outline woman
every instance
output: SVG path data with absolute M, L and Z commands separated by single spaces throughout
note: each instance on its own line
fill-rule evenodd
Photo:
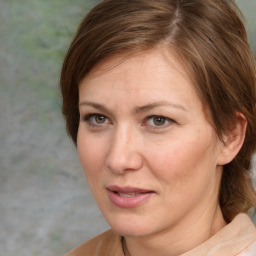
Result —
M 256 230 L 246 213 L 256 205 L 255 194 L 250 178 L 251 159 L 256 146 L 256 95 L 254 58 L 247 41 L 246 33 L 239 10 L 234 1 L 213 0 L 106 0 L 94 8 L 82 22 L 66 56 L 61 73 L 61 87 L 63 99 L 63 112 L 66 119 L 68 132 L 77 146 L 80 159 L 91 190 L 100 209 L 112 228 L 70 252 L 67 256 L 102 255 L 161 256 L 256 255 Z

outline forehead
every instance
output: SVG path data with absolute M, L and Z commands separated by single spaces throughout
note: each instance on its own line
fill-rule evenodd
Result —
M 131 54 L 131 53 L 115 55 L 108 57 L 95 66 L 87 76 L 81 81 L 79 91 L 79 101 L 94 101 L 97 103 L 107 103 L 113 107 L 113 109 L 118 107 L 122 102 L 122 107 L 131 107 L 144 105 L 162 101 L 170 101 L 176 104 L 182 105 L 187 109 L 196 109 L 201 111 L 202 105 L 191 80 L 187 74 L 181 62 L 175 54 L 159 49 L 151 49 L 153 50 L 143 51 Z
M 148 78 L 153 79 L 158 79 L 161 77 L 167 77 L 176 76 L 177 79 L 182 79 L 188 83 L 192 83 L 192 81 L 185 70 L 183 65 L 177 54 L 173 51 L 168 50 L 164 47 L 156 47 L 155 49 L 145 50 L 137 52 L 125 52 L 121 54 L 115 54 L 108 56 L 96 64 L 91 70 L 84 78 L 79 84 L 80 85 L 91 80 L 97 80 L 109 78 L 113 78 L 118 77 L 122 72 L 122 75 L 127 74 L 128 76 L 135 75 L 139 78 L 141 77 L 142 82 Z

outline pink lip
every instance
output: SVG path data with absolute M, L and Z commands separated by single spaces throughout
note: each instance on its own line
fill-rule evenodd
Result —
M 138 188 L 128 187 L 123 187 L 115 186 L 116 185 L 107 187 L 107 190 L 110 201 L 115 205 L 121 208 L 134 208 L 139 206 L 146 202 L 155 192 Z M 128 194 L 126 193 L 135 193 L 137 194 L 133 196 L 131 195 L 128 197 L 122 196 L 118 193 Z

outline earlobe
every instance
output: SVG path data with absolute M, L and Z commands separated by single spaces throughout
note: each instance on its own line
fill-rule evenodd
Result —
M 236 115 L 236 123 L 232 130 L 227 134 L 224 137 L 224 141 L 221 152 L 219 156 L 218 163 L 218 165 L 224 165 L 229 163 L 233 160 L 240 150 L 244 142 L 247 124 L 247 120 L 245 116 L 241 113 L 239 111 Z

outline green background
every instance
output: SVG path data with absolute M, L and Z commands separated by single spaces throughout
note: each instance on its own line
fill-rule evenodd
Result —
M 80 21 L 88 10 L 99 1 L 72 0 L 0 0 L 0 97 L 0 244 L 1 255 L 12 256 L 18 256 L 38 255 L 53 256 L 60 255 L 92 236 L 107 228 L 107 224 L 101 216 L 91 196 L 77 158 L 76 151 L 70 140 L 65 133 L 65 127 L 61 111 L 59 85 L 59 74 L 64 55 Z M 242 0 L 237 1 L 248 20 L 247 27 L 252 48 L 256 54 L 256 0 Z

